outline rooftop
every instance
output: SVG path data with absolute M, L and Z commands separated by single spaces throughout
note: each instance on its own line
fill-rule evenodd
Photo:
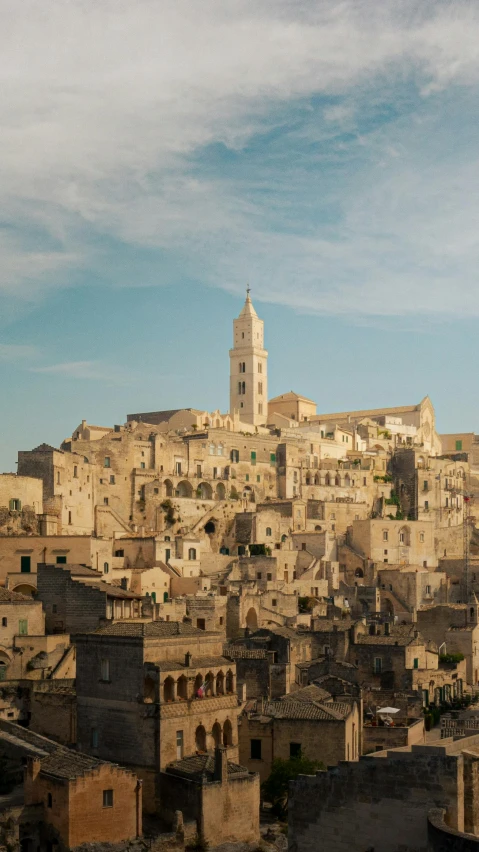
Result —
M 214 771 L 215 759 L 213 754 L 203 753 L 205 754 L 195 754 L 169 764 L 165 770 L 169 773 L 184 776 L 196 777 L 198 780 L 206 775 L 209 782 L 214 781 Z M 247 768 L 235 763 L 228 761 L 228 777 L 231 778 L 248 776 L 249 772 Z
M 170 621 L 138 622 L 126 622 L 121 621 L 98 628 L 95 632 L 95 635 L 115 636 L 126 636 L 144 638 L 148 638 L 182 636 L 196 636 L 215 635 L 214 632 L 201 630 L 188 623 Z
M 35 603 L 33 598 L 14 591 L 12 591 L 3 587 L 0 587 L 0 603 L 10 603 L 14 602 L 31 603 L 29 604 Z

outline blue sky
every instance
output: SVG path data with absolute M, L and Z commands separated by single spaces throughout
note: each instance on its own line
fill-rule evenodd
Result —
M 227 409 L 230 323 L 241 307 L 249 281 L 257 309 L 266 322 L 271 396 L 293 388 L 316 399 L 320 412 L 417 402 L 428 392 L 435 404 L 439 431 L 479 430 L 479 402 L 474 392 L 473 357 L 479 308 L 477 224 L 479 220 L 479 4 L 471 2 L 356 0 L 310 2 L 305 0 L 173 0 L 89 0 L 68 4 L 0 0 L 0 383 L 1 413 L 0 470 L 15 470 L 16 452 L 46 441 L 57 445 L 83 419 L 106 425 L 125 421 L 126 412 L 183 406 Z

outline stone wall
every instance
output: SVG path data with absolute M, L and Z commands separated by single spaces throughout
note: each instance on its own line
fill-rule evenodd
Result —
M 39 598 L 43 603 L 45 611 L 45 623 L 47 632 L 59 632 L 76 633 L 92 631 L 99 627 L 101 619 L 106 617 L 107 609 L 107 601 L 105 592 L 72 579 L 71 574 L 60 566 L 40 564 L 38 568 L 37 585 Z
M 387 757 L 363 757 L 358 764 L 344 764 L 326 773 L 319 773 L 313 777 L 301 777 L 291 785 L 292 791 L 289 804 L 289 847 L 296 852 L 313 852 L 321 842 L 321 852 L 362 852 L 369 848 L 379 849 L 383 852 L 425 852 L 428 848 L 427 823 L 428 811 L 434 807 L 445 808 L 449 827 L 464 831 L 464 758 L 461 752 L 461 743 L 446 747 L 416 746 L 405 752 L 389 752 Z M 477 746 L 478 736 L 470 739 Z

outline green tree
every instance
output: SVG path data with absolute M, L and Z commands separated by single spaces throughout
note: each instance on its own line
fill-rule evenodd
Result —
M 281 819 L 285 819 L 287 814 L 289 787 L 289 782 L 296 779 L 300 775 L 313 775 L 318 771 L 325 768 L 321 762 L 309 759 L 300 752 L 297 756 L 293 757 L 288 760 L 278 759 L 273 760 L 271 773 L 269 777 L 262 785 L 262 793 L 264 800 L 271 803 L 273 812 Z

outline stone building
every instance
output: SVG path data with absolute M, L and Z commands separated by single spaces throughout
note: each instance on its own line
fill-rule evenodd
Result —
M 144 780 L 144 806 L 149 811 L 156 811 L 158 773 L 170 763 L 196 753 L 210 752 L 218 745 L 225 745 L 231 761 L 238 761 L 236 665 L 222 655 L 222 634 L 197 629 L 188 623 L 171 622 L 115 623 L 91 633 L 76 636 L 77 667 L 78 744 L 81 749 L 104 759 L 114 759 L 136 772 Z
M 32 637 L 29 645 L 34 645 L 33 637 L 45 637 L 45 619 L 41 603 L 19 593 L 0 587 L 0 681 L 22 677 L 33 655 L 29 652 L 25 655 L 21 645 L 26 641 L 23 637 Z
M 473 593 L 469 604 L 446 604 L 421 607 L 417 613 L 417 625 L 422 635 L 435 643 L 443 654 L 462 654 L 466 662 L 466 678 L 468 684 L 475 685 L 479 684 L 479 624 L 477 599 Z
M 361 735 L 362 721 L 359 700 L 344 695 L 335 699 L 324 689 L 314 684 L 278 699 L 267 701 L 258 698 L 252 705 L 247 705 L 241 714 L 239 728 L 239 761 L 253 771 L 259 772 L 262 782 L 269 777 L 273 760 L 279 758 L 286 760 L 301 754 L 308 758 L 322 763 L 326 766 L 334 765 L 343 760 L 357 761 L 361 753 Z
M 244 422 L 259 426 L 266 424 L 268 417 L 267 364 L 268 353 L 264 348 L 264 322 L 259 319 L 251 301 L 248 290 L 245 304 L 238 318 L 233 321 L 233 347 L 230 351 L 230 413 L 237 413 Z
M 57 564 L 38 564 L 38 597 L 44 607 L 47 633 L 73 633 L 94 630 L 106 621 L 125 619 L 140 619 L 142 615 L 142 595 L 124 589 L 104 582 L 102 574 L 81 565 Z
M 133 773 L 118 766 L 68 749 L 51 740 L 11 723 L 0 721 L 0 752 L 19 763 L 26 762 L 23 787 L 23 806 L 18 814 L 13 814 L 19 826 L 19 841 L 22 849 L 41 848 L 46 849 L 56 844 L 61 849 L 72 849 L 84 844 L 98 843 L 113 844 L 132 840 L 142 835 L 142 784 Z
M 226 747 L 216 746 L 213 754 L 197 754 L 172 762 L 159 774 L 159 812 L 168 825 L 174 824 L 175 813 L 180 808 L 185 821 L 196 823 L 198 835 L 207 843 L 216 846 L 223 843 L 257 843 L 259 839 L 259 816 L 260 798 L 259 775 L 228 759 Z
M 448 456 L 432 456 L 426 453 L 420 448 L 403 448 L 396 451 L 392 458 L 392 468 L 396 493 L 400 501 L 401 509 L 405 517 L 410 517 L 416 520 L 433 520 L 436 528 L 462 525 L 464 508 L 463 496 L 467 488 L 469 476 L 469 467 L 466 454 L 459 454 Z
M 360 555 L 377 563 L 390 563 L 394 565 L 414 565 L 432 568 L 437 567 L 438 562 L 435 548 L 434 537 L 435 528 L 433 522 L 429 520 L 414 521 L 404 520 L 393 520 L 386 518 L 353 521 L 349 539 L 349 543 Z
M 478 763 L 479 759 L 479 736 L 456 740 L 443 740 L 440 745 L 417 745 L 364 757 L 357 763 L 344 763 L 326 772 L 319 772 L 314 776 L 301 776 L 293 782 L 289 800 L 288 848 L 303 852 L 310 852 L 319 848 L 325 852 L 361 852 L 368 849 L 396 852 L 400 849 L 409 852 L 456 850 L 471 852 L 479 845 Z

